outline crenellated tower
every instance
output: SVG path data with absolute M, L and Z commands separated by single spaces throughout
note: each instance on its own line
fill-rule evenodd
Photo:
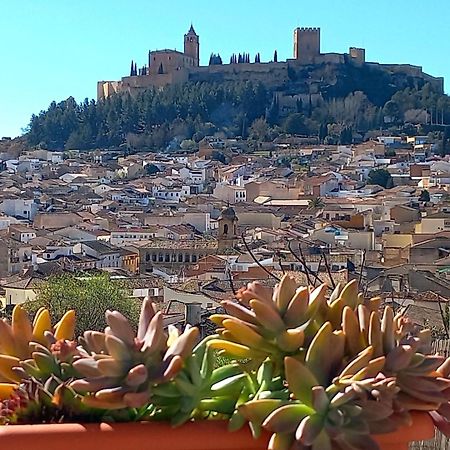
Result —
M 199 67 L 199 37 L 196 33 L 194 29 L 192 23 L 188 33 L 184 37 L 184 54 L 193 58 L 195 67 Z
M 311 64 L 309 63 L 314 63 L 314 58 L 320 55 L 320 28 L 296 28 L 294 31 L 294 58 L 302 63 Z

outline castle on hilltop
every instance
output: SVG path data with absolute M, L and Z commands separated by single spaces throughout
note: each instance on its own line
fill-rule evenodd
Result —
M 403 74 L 410 86 L 420 87 L 426 83 L 432 84 L 435 90 L 443 93 L 443 79 L 424 74 L 421 67 L 404 64 L 381 64 L 366 61 L 364 48 L 350 47 L 348 53 L 321 53 L 320 28 L 295 28 L 293 39 L 293 58 L 282 61 L 261 62 L 258 54 L 254 62 L 250 62 L 249 54 L 239 59 L 231 58 L 229 64 L 225 64 L 221 61 L 200 66 L 200 43 L 199 36 L 192 25 L 184 37 L 184 52 L 168 49 L 149 51 L 147 64 L 138 69 L 137 64 L 132 60 L 130 74 L 117 81 L 99 81 L 97 85 L 97 100 L 104 99 L 115 93 L 127 92 L 131 94 L 135 94 L 148 88 L 161 88 L 167 85 L 184 83 L 190 81 L 224 81 L 249 80 L 260 81 L 275 89 L 293 79 L 292 75 L 305 69 L 310 71 L 315 68 L 329 66 L 346 66 L 371 68 L 381 70 L 390 75 Z M 321 74 L 322 81 L 313 79 L 309 76 L 307 92 L 302 95 L 309 95 L 309 102 L 312 95 L 320 94 L 320 82 L 324 82 Z

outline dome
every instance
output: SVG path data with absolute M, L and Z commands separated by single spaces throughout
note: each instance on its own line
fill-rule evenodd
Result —
M 220 215 L 219 219 L 237 220 L 237 217 L 234 208 L 230 207 L 226 207 L 228 208 L 223 209 Z

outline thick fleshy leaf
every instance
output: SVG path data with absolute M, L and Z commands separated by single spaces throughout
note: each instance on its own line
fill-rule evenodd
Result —
M 316 414 L 312 415 L 309 415 L 303 418 L 296 430 L 296 440 L 300 441 L 304 445 L 312 445 L 317 437 L 321 432 L 323 428 L 323 418 Z
M 290 450 L 294 439 L 292 434 L 290 433 L 274 433 L 271 437 L 268 446 L 268 450 Z
M 137 336 L 137 338 L 142 341 L 147 333 L 147 330 L 151 320 L 154 316 L 156 312 L 154 305 L 148 297 L 146 297 L 143 302 L 140 315 Z
M 327 385 L 329 376 L 328 370 L 324 370 L 324 365 L 329 359 L 329 353 L 332 348 L 333 330 L 330 322 L 325 322 L 316 334 L 308 348 L 306 356 L 306 364 L 311 371 L 320 383 L 322 385 Z
M 243 404 L 238 407 L 239 412 L 251 422 L 262 424 L 267 417 L 274 411 L 288 402 L 276 399 L 263 399 L 261 400 L 255 400 L 249 401 Z
M 291 357 L 285 357 L 285 367 L 286 379 L 288 383 L 289 389 L 295 396 L 299 400 L 308 406 L 312 406 L 312 388 L 320 384 L 312 372 L 302 363 Z
M 266 418 L 262 424 L 264 428 L 276 433 L 293 433 L 297 428 L 302 420 L 315 412 L 313 409 L 303 404 L 289 404 L 280 407 L 274 411 Z
M 314 441 L 312 445 L 311 450 L 333 450 L 331 439 L 325 430 L 322 430 L 319 434 Z
M 296 292 L 298 286 L 294 279 L 288 275 L 284 275 L 280 283 L 275 286 L 273 293 L 273 300 L 277 306 L 281 313 L 284 313 L 289 303 L 294 296 Z
M 325 390 L 322 386 L 316 386 L 312 388 L 312 398 L 313 408 L 319 413 L 325 413 L 328 408 L 330 404 L 330 402 Z

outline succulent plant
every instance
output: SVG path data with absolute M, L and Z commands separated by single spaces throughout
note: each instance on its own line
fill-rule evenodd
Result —
M 208 345 L 222 353 L 233 357 L 250 359 L 253 367 L 258 366 L 268 357 L 275 361 L 279 370 L 283 366 L 283 357 L 298 354 L 312 333 L 318 326 L 315 319 L 317 311 L 326 300 L 325 296 L 326 286 L 323 285 L 311 291 L 306 287 L 299 287 L 292 278 L 285 276 L 273 291 L 256 282 L 250 283 L 247 287 L 238 291 L 237 296 L 239 303 L 227 300 L 222 302 L 228 314 L 214 314 L 209 318 L 220 327 L 217 330 L 218 338 L 209 341 Z
M 75 327 L 75 312 L 71 310 L 66 313 L 56 325 L 52 326 L 49 310 L 42 308 L 36 313 L 33 323 L 31 322 L 27 313 L 21 305 L 16 305 L 13 310 L 11 324 L 5 319 L 0 320 L 0 382 L 0 399 L 7 398 L 22 379 L 24 375 L 22 371 L 12 370 L 16 367 L 27 366 L 34 358 L 41 359 L 39 353 L 48 354 L 50 348 L 57 340 L 62 341 L 73 339 Z
M 81 420 L 84 422 L 89 422 L 101 420 L 103 415 L 101 411 L 87 408 L 82 402 L 80 397 L 65 383 L 57 378 L 52 376 L 44 383 L 34 377 L 30 377 L 22 381 L 20 385 L 16 387 L 9 397 L 0 402 L 0 425 L 44 423 L 56 423 L 65 421 L 67 422 Z
M 197 343 L 199 330 L 188 326 L 181 335 L 174 326 L 164 331 L 162 315 L 147 298 L 143 303 L 137 334 L 127 319 L 117 311 L 106 311 L 107 326 L 103 332 L 88 331 L 77 341 L 72 341 L 74 318 L 71 312 L 55 328 L 51 327 L 48 311 L 40 310 L 32 326 L 22 308 L 16 308 L 11 325 L 2 320 L 0 327 L 0 397 L 10 397 L 0 403 L 0 423 L 18 423 L 31 420 L 43 421 L 84 420 L 169 420 L 175 427 L 189 420 L 228 419 L 230 431 L 248 424 L 256 438 L 264 428 L 272 433 L 268 450 L 347 450 L 379 449 L 372 435 L 396 430 L 399 425 L 411 423 L 411 410 L 428 411 L 438 427 L 450 435 L 450 360 L 431 353 L 431 335 L 388 306 L 381 310 L 381 298 L 364 299 L 355 281 L 336 287 L 328 298 L 326 285 L 315 288 L 299 286 L 292 278 L 285 276 L 273 290 L 254 282 L 237 292 L 237 302 L 229 300 L 222 302 L 227 312 L 210 317 L 218 325 L 217 334 Z M 216 355 L 227 355 L 232 361 L 220 367 L 215 366 Z
M 84 377 L 71 382 L 71 387 L 83 395 L 83 402 L 89 406 L 107 409 L 119 409 L 127 407 L 141 407 L 149 403 L 153 386 L 171 380 L 182 369 L 185 359 L 190 355 L 199 335 L 198 328 L 188 328 L 180 335 L 175 331 L 169 336 L 164 332 L 162 312 L 156 312 L 154 305 L 147 298 L 143 303 L 137 333 L 136 335 L 131 324 L 122 314 L 116 311 L 106 311 L 107 326 L 104 332 L 87 331 L 81 340 L 80 356 L 73 364 L 74 369 Z
M 395 316 L 391 308 L 386 306 L 382 318 L 378 312 L 380 301 L 376 298 L 366 303 L 357 292 L 355 282 L 343 287 L 339 286 L 328 300 L 322 300 L 305 330 L 303 342 L 287 356 L 284 349 L 278 349 L 284 361 L 284 375 L 291 393 L 291 400 L 287 405 L 283 398 L 262 399 L 254 398 L 238 406 L 241 413 L 249 419 L 253 427 L 258 424 L 274 433 L 270 446 L 273 450 L 288 448 L 296 439 L 298 448 L 328 449 L 347 448 L 377 448 L 376 443 L 369 438 L 369 434 L 393 431 L 401 423 L 409 423 L 409 410 L 449 411 L 450 363 L 446 363 L 442 357 L 429 355 L 430 332 L 419 329 L 401 315 Z M 224 327 L 230 319 L 224 315 L 218 317 L 224 329 L 219 329 L 220 336 L 238 345 L 245 345 L 245 335 Z M 291 295 L 298 290 L 283 278 L 273 296 Z M 262 295 L 254 287 L 245 291 L 246 308 L 251 311 L 252 300 L 248 299 L 247 294 Z M 229 349 L 229 343 L 216 340 L 211 343 L 216 348 Z M 279 355 L 275 355 L 267 352 L 269 359 L 279 361 Z M 303 311 L 309 303 L 305 295 Z M 279 290 L 284 286 L 289 286 L 284 293 Z M 266 301 L 271 296 L 265 291 Z

